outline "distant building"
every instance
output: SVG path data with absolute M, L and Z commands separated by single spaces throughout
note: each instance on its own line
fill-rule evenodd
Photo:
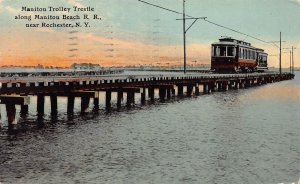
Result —
M 80 70 L 100 70 L 104 68 L 99 65 L 100 64 L 85 63 L 73 63 L 70 67 L 71 69 Z
M 39 64 L 34 68 L 39 69 L 44 69 L 44 66 L 40 64 Z

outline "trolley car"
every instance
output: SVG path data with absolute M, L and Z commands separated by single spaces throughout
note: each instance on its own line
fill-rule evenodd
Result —
M 222 38 L 217 42 L 212 44 L 211 68 L 214 72 L 232 72 L 230 71 L 237 72 L 262 72 L 268 70 L 267 58 L 268 54 L 262 49 L 251 46 L 251 44 L 246 42 L 230 38 Z

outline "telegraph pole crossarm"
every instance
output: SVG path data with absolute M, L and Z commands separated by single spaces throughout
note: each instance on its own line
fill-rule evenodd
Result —
M 204 20 L 208 17 L 200 17 L 196 18 L 184 18 L 187 20 L 189 19 L 193 19 L 194 20 L 192 24 L 185 30 L 185 32 L 186 34 L 188 30 L 195 24 L 197 20 L 202 19 Z M 175 19 L 178 20 L 184 20 L 182 19 Z

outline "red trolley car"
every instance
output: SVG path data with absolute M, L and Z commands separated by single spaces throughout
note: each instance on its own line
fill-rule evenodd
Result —
M 222 38 L 217 42 L 212 44 L 211 68 L 213 70 L 216 72 L 232 71 L 237 72 L 252 72 L 257 71 L 261 72 L 267 70 L 268 70 L 267 58 L 268 54 L 262 49 L 253 47 L 250 43 L 230 38 Z

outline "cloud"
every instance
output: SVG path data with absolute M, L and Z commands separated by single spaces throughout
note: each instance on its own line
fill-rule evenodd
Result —
M 300 6 L 300 0 L 289 0 L 290 2 L 296 4 Z
M 67 0 L 67 2 L 73 6 L 77 6 L 79 8 L 83 8 L 87 6 L 85 6 L 78 1 L 80 0 Z
M 19 13 L 19 10 L 16 9 L 10 6 L 6 6 L 5 9 L 7 11 L 12 14 L 14 14 L 14 15 Z

